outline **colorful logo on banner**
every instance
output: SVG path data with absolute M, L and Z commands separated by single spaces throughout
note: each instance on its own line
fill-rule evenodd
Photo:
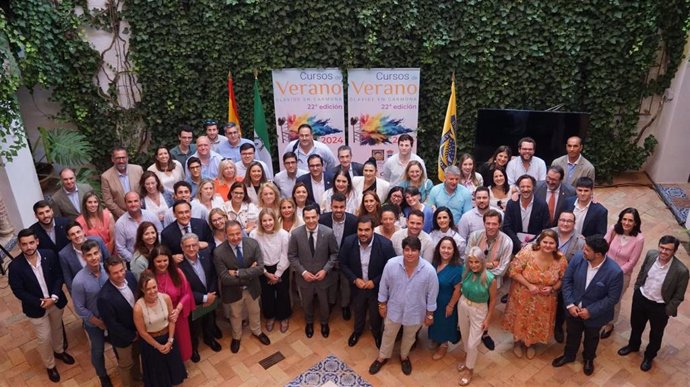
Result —
M 377 159 L 380 173 L 386 159 L 397 152 L 397 140 L 399 136 L 406 133 L 416 137 L 418 118 L 419 92 L 419 82 L 420 74 L 419 69 L 404 68 L 400 69 L 348 69 L 348 104 L 349 126 L 349 143 L 353 150 L 353 160 L 363 162 L 372 157 Z
M 282 166 L 282 156 L 289 143 L 298 139 L 297 131 L 300 125 L 307 123 L 312 127 L 316 139 L 328 145 L 335 155 L 338 147 L 345 144 L 344 133 L 345 128 L 344 115 L 343 78 L 340 69 L 279 69 L 272 71 L 277 135 L 280 161 Z M 306 169 L 306 165 L 299 168 Z

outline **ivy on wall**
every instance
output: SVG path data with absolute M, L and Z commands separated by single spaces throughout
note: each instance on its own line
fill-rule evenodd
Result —
M 155 141 L 173 145 L 176 141 L 175 129 L 179 123 L 189 123 L 200 129 L 203 118 L 225 119 L 227 112 L 226 75 L 232 69 L 243 127 L 251 129 L 253 69 L 258 69 L 268 118 L 273 119 L 270 69 L 292 67 L 421 67 L 419 126 L 419 152 L 429 163 L 435 162 L 438 140 L 448 99 L 451 72 L 456 72 L 461 151 L 471 151 L 478 109 L 486 107 L 526 109 L 544 109 L 563 103 L 562 110 L 591 112 L 591 132 L 584 152 L 598 168 L 597 175 L 606 180 L 619 171 L 639 168 L 652 150 L 656 140 L 648 136 L 641 145 L 634 143 L 640 98 L 667 89 L 683 54 L 688 16 L 688 0 L 617 2 L 598 0 L 583 2 L 564 0 L 514 1 L 387 0 L 277 1 L 245 0 L 126 0 L 122 12 L 114 12 L 110 22 L 126 19 L 131 25 L 130 52 L 142 91 L 142 102 L 126 112 L 91 96 L 93 71 L 99 60 L 75 32 L 95 19 L 64 12 L 75 2 L 30 0 L 12 2 L 17 29 L 26 33 L 37 25 L 46 33 L 30 34 L 33 45 L 40 47 L 44 65 L 35 65 L 41 71 L 24 74 L 26 84 L 37 82 L 54 89 L 56 99 L 63 104 L 63 114 L 88 135 L 98 134 L 96 148 L 124 138 L 113 128 L 123 114 L 135 117 Z M 660 47 L 666 51 L 665 74 L 649 84 L 644 81 Z M 53 39 L 44 35 L 56 29 L 64 32 Z M 100 158 L 107 161 L 107 148 Z M 57 75 L 46 69 L 56 67 Z

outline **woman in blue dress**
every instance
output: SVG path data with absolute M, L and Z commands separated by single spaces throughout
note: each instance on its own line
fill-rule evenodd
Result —
M 448 350 L 449 341 L 456 344 L 459 340 L 457 306 L 460 295 L 460 290 L 463 267 L 460 262 L 460 254 L 455 240 L 451 237 L 445 236 L 440 240 L 435 249 L 432 264 L 436 268 L 439 285 L 439 292 L 437 298 L 437 308 L 434 314 L 433 324 L 429 328 L 428 332 L 429 338 L 439 347 L 431 358 L 438 360 L 444 357 Z

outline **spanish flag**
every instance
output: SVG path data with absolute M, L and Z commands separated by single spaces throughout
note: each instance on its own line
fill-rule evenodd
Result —
M 237 125 L 238 129 L 239 135 L 242 136 L 242 132 L 238 113 L 237 104 L 235 97 L 233 82 L 231 71 L 229 71 L 228 74 L 227 86 L 228 88 L 228 122 L 233 122 Z
M 445 181 L 445 174 L 444 172 L 447 167 L 455 164 L 456 160 L 456 139 L 457 121 L 456 108 L 455 85 L 455 73 L 452 74 L 451 92 L 440 141 L 438 160 L 438 177 L 440 181 Z

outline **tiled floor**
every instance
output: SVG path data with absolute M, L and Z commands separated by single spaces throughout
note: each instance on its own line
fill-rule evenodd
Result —
M 352 329 L 352 321 L 344 322 L 337 312 L 332 318 L 330 338 L 324 340 L 317 331 L 312 340 L 304 337 L 302 312 L 298 310 L 292 319 L 289 333 L 281 334 L 277 329 L 269 334 L 273 344 L 265 348 L 246 331 L 239 354 L 229 352 L 229 325 L 224 322 L 219 323 L 226 336 L 222 339 L 223 351 L 214 353 L 202 344 L 202 362 L 186 364 L 189 374 L 185 386 L 282 386 L 331 352 L 376 386 L 444 386 L 457 384 L 458 373 L 455 369 L 458 360 L 465 356 L 459 348 L 453 348 L 443 360 L 433 361 L 425 338 L 412 353 L 413 372 L 411 376 L 404 376 L 395 357 L 375 376 L 369 376 L 367 370 L 377 353 L 371 337 L 366 334 L 355 348 L 349 348 L 346 343 Z M 473 384 L 479 386 L 581 386 L 689 386 L 690 379 L 690 301 L 683 302 L 679 310 L 679 317 L 670 319 L 661 351 L 649 373 L 639 371 L 640 357 L 637 353 L 621 359 L 615 352 L 626 343 L 630 327 L 626 320 L 629 315 L 632 289 L 623 295 L 621 319 L 611 338 L 602 341 L 599 346 L 595 372 L 590 378 L 583 375 L 579 361 L 557 369 L 550 365 L 552 359 L 561 353 L 562 345 L 555 343 L 538 347 L 536 359 L 516 359 L 512 353 L 512 342 L 509 334 L 501 330 L 500 325 L 504 306 L 499 306 L 490 332 L 498 344 L 496 350 L 490 353 L 482 346 Z M 7 285 L 6 276 L 0 279 L 0 387 L 50 385 L 37 353 L 33 331 Z M 654 248 L 660 236 L 666 234 L 676 235 L 685 242 L 678 255 L 688 266 L 688 255 L 685 249 L 688 238 L 654 191 L 645 185 L 650 183 L 642 174 L 622 176 L 615 181 L 623 186 L 596 189 L 596 198 L 609 209 L 609 224 L 615 221 L 620 210 L 629 206 L 636 207 L 642 215 L 642 227 L 646 240 L 646 249 Z M 78 362 L 73 366 L 58 365 L 64 386 L 98 386 L 98 380 L 90 363 L 89 350 L 80 322 L 75 318 L 70 304 L 64 316 L 70 343 L 70 351 Z M 286 359 L 265 371 L 257 362 L 276 351 L 282 352 Z M 120 385 L 113 353 L 107 349 L 107 366 L 116 386 Z

